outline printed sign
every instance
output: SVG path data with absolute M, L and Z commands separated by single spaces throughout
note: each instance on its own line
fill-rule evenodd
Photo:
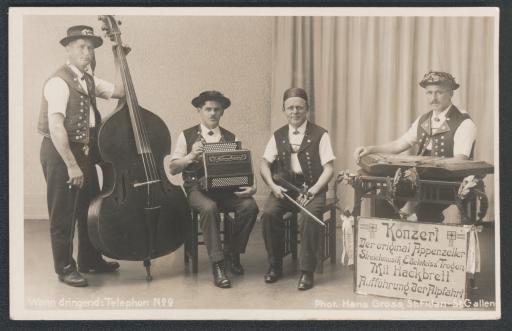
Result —
M 357 223 L 357 234 L 355 288 L 356 293 L 434 302 L 446 305 L 456 304 L 465 298 L 467 246 L 467 237 L 471 227 L 389 220 L 391 219 L 368 218 L 360 217 Z

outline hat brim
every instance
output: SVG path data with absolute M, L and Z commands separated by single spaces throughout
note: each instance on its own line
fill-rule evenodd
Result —
M 62 46 L 66 46 L 72 41 L 79 39 L 88 39 L 92 41 L 95 49 L 96 48 L 100 47 L 103 43 L 103 39 L 101 37 L 92 35 L 93 36 L 83 35 L 78 35 L 76 36 L 68 36 L 62 39 L 60 42 Z
M 227 109 L 231 104 L 231 102 L 228 98 L 221 96 L 199 96 L 194 98 L 191 103 L 194 107 L 198 108 L 202 106 L 206 101 L 216 101 L 220 103 L 223 108 L 223 109 Z
M 436 82 L 420 82 L 419 85 L 423 88 L 425 88 L 430 85 L 436 85 L 446 87 L 452 90 L 454 90 L 458 89 L 460 85 L 456 83 Z

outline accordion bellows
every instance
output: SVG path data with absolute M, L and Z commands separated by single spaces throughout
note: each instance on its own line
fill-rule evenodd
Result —
M 241 148 L 241 142 L 231 142 L 211 143 L 205 144 L 205 152 L 203 156 L 204 176 L 200 180 L 201 188 L 206 191 L 214 189 L 236 189 L 241 186 L 252 186 L 254 182 L 254 176 L 252 167 L 252 163 L 250 151 Z

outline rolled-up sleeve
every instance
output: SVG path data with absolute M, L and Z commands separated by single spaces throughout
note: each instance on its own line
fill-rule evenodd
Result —
M 267 162 L 272 163 L 277 157 L 277 152 L 278 154 L 276 142 L 273 134 L 266 146 L 263 156 L 263 157 Z
M 95 85 L 95 89 L 96 97 L 98 97 L 104 99 L 110 99 L 112 96 L 114 92 L 114 84 L 95 76 L 94 79 Z
M 420 117 L 418 117 L 413 123 L 406 133 L 401 136 L 401 137 L 397 139 L 401 142 L 405 142 L 409 144 L 411 146 L 413 146 L 418 143 L 417 136 L 417 130 L 418 124 Z
M 454 135 L 454 140 L 453 155 L 464 155 L 470 157 L 473 144 L 476 138 L 476 130 L 477 132 L 476 126 L 471 119 L 465 119 L 459 126 L 456 131 Z
M 185 157 L 187 154 L 187 149 L 186 140 L 184 135 L 182 131 L 177 140 L 175 149 L 171 157 L 171 161 Z
M 322 135 L 319 145 L 319 149 L 320 159 L 322 166 L 336 159 L 332 147 L 329 134 L 327 132 Z
M 65 118 L 66 114 L 67 105 L 69 97 L 69 89 L 67 85 L 64 80 L 58 77 L 54 77 L 47 81 L 44 87 L 43 92 L 45 98 L 48 103 L 48 114 L 54 114 L 58 113 L 63 115 Z

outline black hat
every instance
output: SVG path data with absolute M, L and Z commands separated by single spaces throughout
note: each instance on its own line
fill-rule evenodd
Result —
M 201 93 L 200 94 L 200 95 L 194 98 L 191 102 L 194 107 L 198 108 L 203 106 L 206 101 L 217 101 L 222 105 L 223 109 L 224 109 L 228 108 L 231 104 L 231 103 L 230 99 L 224 96 L 221 92 L 215 91 L 205 91 Z
M 93 43 L 95 48 L 101 46 L 103 42 L 102 38 L 96 35 L 94 35 L 93 28 L 89 26 L 83 25 L 71 26 L 67 31 L 67 36 L 60 41 L 60 42 L 64 47 L 72 41 L 78 39 L 90 39 Z
M 285 91 L 283 97 L 283 102 L 284 102 L 289 98 L 294 97 L 298 97 L 303 98 L 306 102 L 307 104 L 308 100 L 308 99 L 306 91 L 302 88 L 297 88 L 293 87 L 295 88 L 290 88 Z
M 456 90 L 460 85 L 455 82 L 455 78 L 451 74 L 444 72 L 433 71 L 429 71 L 423 78 L 419 85 L 424 88 L 429 85 L 437 85 L 442 86 L 448 88 L 452 90 Z

